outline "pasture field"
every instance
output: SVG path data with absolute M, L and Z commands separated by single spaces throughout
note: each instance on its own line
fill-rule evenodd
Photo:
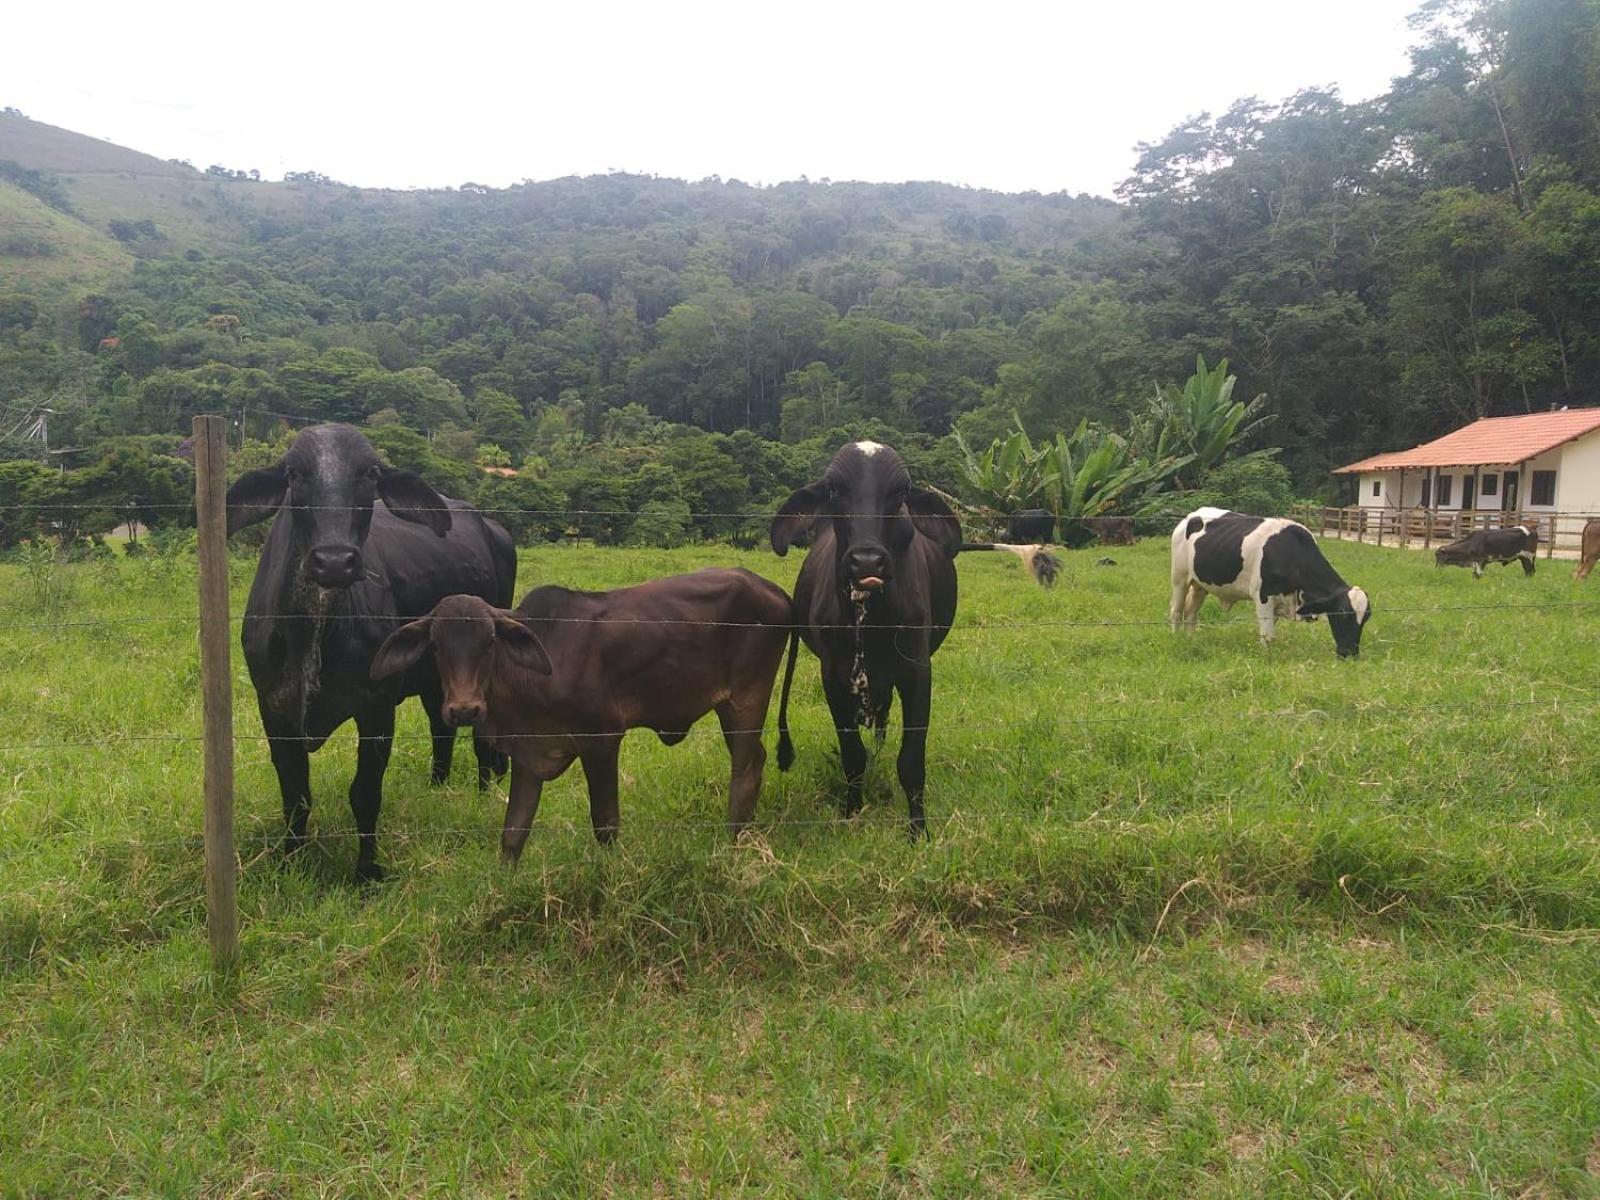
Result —
M 208 975 L 199 844 L 199 721 L 193 562 L 155 557 L 40 571 L 0 565 L 0 1195 L 565 1195 L 1600 1195 L 1600 728 L 1600 592 L 1543 560 L 1538 573 L 1439 571 L 1423 556 L 1329 541 L 1328 556 L 1375 601 L 1360 661 L 1336 661 L 1326 625 L 1289 625 L 1263 650 L 1249 613 L 1208 607 L 1195 637 L 1168 634 L 1165 540 L 1129 549 L 1071 554 L 1060 587 L 1038 590 L 1009 557 L 962 555 L 959 626 L 936 659 L 927 843 L 909 842 L 889 742 L 876 760 L 863 816 L 836 820 L 837 759 L 812 657 L 802 655 L 792 712 L 799 762 L 786 777 L 770 762 L 755 835 L 733 846 L 721 831 L 727 759 L 711 718 L 673 750 L 635 732 L 623 751 L 622 838 L 610 851 L 592 843 L 579 770 L 550 787 L 519 871 L 496 865 L 502 798 L 473 790 L 464 741 L 450 786 L 427 786 L 425 721 L 406 705 L 379 831 L 389 882 L 365 891 L 351 883 L 353 729 L 313 759 L 313 844 L 287 867 L 272 852 L 280 801 L 235 645 L 243 967 L 230 979 Z M 671 552 L 552 548 L 522 552 L 522 582 L 609 587 L 712 563 L 743 563 L 789 587 L 802 558 L 701 547 Z M 254 561 L 234 562 L 238 613 Z

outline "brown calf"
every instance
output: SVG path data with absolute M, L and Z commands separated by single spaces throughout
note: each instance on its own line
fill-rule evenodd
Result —
M 1580 581 L 1586 579 L 1600 559 L 1600 519 L 1590 519 L 1582 529 L 1580 563 L 1575 573 L 1575 579 Z
M 601 843 L 613 840 L 618 828 L 618 753 L 627 729 L 649 727 L 669 746 L 682 740 L 696 720 L 715 710 L 732 758 L 728 823 L 735 834 L 753 818 L 765 757 L 761 731 L 785 642 L 794 629 L 789 597 L 781 588 L 743 569 L 708 569 L 608 592 L 588 593 L 553 586 L 534 589 L 515 610 L 496 609 L 476 597 L 457 595 L 442 600 L 428 616 L 403 626 L 388 638 L 373 661 L 372 676 L 377 679 L 407 669 L 432 646 L 444 690 L 443 716 L 452 726 L 469 725 L 512 758 L 511 792 L 502 837 L 502 857 L 511 864 L 519 858 L 537 810 L 543 783 L 561 775 L 576 758 L 583 763 L 594 831 Z M 788 731 L 780 721 L 779 768 L 793 760 Z

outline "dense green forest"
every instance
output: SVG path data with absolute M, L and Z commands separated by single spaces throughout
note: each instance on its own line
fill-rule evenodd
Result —
M 309 169 L 272 184 L 243 168 L 165 164 L 82 138 L 118 160 L 98 169 L 13 111 L 0 124 L 0 387 L 0 491 L 58 500 L 66 483 L 43 472 L 41 412 L 82 493 L 163 498 L 185 486 L 172 454 L 193 413 L 229 412 L 249 462 L 304 419 L 363 423 L 393 460 L 425 468 L 444 485 L 493 505 L 606 510 L 588 534 L 668 538 L 719 532 L 716 517 L 769 504 L 847 436 L 869 433 L 900 445 L 927 479 L 954 491 L 966 487 L 956 437 L 982 448 L 1020 423 L 1037 438 L 1091 423 L 1137 439 L 1162 386 L 1183 380 L 1199 356 L 1228 359 L 1241 397 L 1267 396 L 1256 445 L 1273 446 L 1299 494 L 1330 493 L 1328 469 L 1372 451 L 1432 437 L 1472 417 L 1595 402 L 1600 361 L 1600 0 L 1436 0 L 1415 13 L 1411 69 L 1382 97 L 1356 105 L 1315 87 L 1275 103 L 1249 97 L 1142 146 L 1117 199 L 991 192 L 934 184 L 688 182 L 623 174 L 404 194 L 352 188 Z

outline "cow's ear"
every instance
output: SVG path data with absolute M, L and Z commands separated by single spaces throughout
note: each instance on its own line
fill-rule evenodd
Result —
M 912 488 L 908 491 L 905 504 L 916 530 L 937 543 L 949 557 L 954 557 L 959 551 L 962 539 L 962 532 L 959 519 L 944 500 L 934 492 L 919 488 Z
M 552 664 L 539 638 L 521 620 L 502 614 L 495 617 L 496 638 L 512 662 L 524 668 L 547 676 L 552 673 Z
M 817 510 L 827 498 L 827 486 L 819 482 L 797 490 L 780 507 L 771 524 L 770 537 L 773 550 L 780 556 L 784 556 L 794 539 L 809 526 Z
M 414 472 L 385 467 L 378 478 L 377 491 L 392 513 L 403 520 L 425 525 L 439 536 L 444 536 L 452 526 L 451 512 L 444 498 Z
M 285 464 L 281 461 L 273 467 L 249 471 L 231 485 L 226 495 L 227 523 L 227 534 L 231 535 L 241 529 L 267 519 L 281 507 L 287 491 L 287 473 Z
M 431 617 L 425 617 L 402 626 L 391 634 L 381 646 L 370 667 L 369 674 L 373 680 L 381 680 L 403 672 L 417 663 L 431 644 Z

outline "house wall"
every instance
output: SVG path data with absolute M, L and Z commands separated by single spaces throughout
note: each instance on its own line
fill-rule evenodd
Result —
M 1563 512 L 1600 515 L 1600 430 L 1562 447 L 1548 457 L 1559 459 L 1555 508 Z

